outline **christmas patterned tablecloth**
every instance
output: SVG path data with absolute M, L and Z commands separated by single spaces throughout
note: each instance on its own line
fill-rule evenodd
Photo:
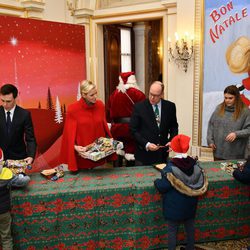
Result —
M 12 191 L 12 198 L 13 232 L 15 249 L 40 249 L 57 250 L 68 249 L 161 249 L 167 246 L 167 226 L 162 215 L 161 197 L 154 187 L 153 181 L 160 176 L 160 172 L 150 166 L 138 167 L 107 169 L 98 169 L 82 171 L 74 175 L 66 172 L 64 177 L 55 182 L 47 180 L 39 174 L 32 174 L 30 185 L 26 189 Z M 200 198 L 197 211 L 195 236 L 197 242 L 215 241 L 225 239 L 235 239 L 250 236 L 250 201 L 249 197 L 250 187 L 242 184 L 233 179 L 227 172 L 222 171 L 218 162 L 200 163 L 206 170 L 209 180 L 209 189 L 206 195 Z M 184 238 L 183 228 L 178 234 L 178 239 L 181 243 Z

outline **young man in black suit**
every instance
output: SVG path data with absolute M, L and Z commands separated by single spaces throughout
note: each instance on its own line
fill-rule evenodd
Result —
M 151 84 L 149 92 L 149 97 L 145 100 L 141 102 L 135 104 L 130 123 L 130 128 L 133 135 L 136 141 L 136 150 L 135 155 L 136 165 L 149 165 L 157 163 L 165 163 L 167 159 L 170 142 L 173 137 L 178 134 L 178 125 L 176 115 L 176 108 L 175 104 L 169 101 L 163 99 L 164 87 L 163 83 L 159 81 L 156 81 Z
M 10 84 L 6 84 L 1 87 L 0 92 L 0 99 L 2 103 L 2 106 L 0 106 L 0 147 L 2 148 L 4 155 L 4 159 L 11 159 L 15 160 L 24 159 L 29 165 L 33 162 L 36 152 L 36 138 L 35 140 L 33 125 L 30 112 L 22 108 L 16 104 L 16 99 L 18 94 L 18 90 L 14 85 Z

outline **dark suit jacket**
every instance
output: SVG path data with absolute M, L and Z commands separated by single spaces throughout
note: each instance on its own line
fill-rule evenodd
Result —
M 130 128 L 133 135 L 136 141 L 136 145 L 135 160 L 142 162 L 144 165 L 148 165 L 156 163 L 165 163 L 167 159 L 168 154 L 166 148 L 162 148 L 156 151 L 146 151 L 145 147 L 148 142 L 150 142 L 155 144 L 164 145 L 171 140 L 174 136 L 178 134 L 178 125 L 176 115 L 176 107 L 174 103 L 162 99 L 161 108 L 161 116 L 160 129 L 157 125 L 154 112 L 151 104 L 148 99 L 143 101 L 135 104 L 130 123 Z
M 19 159 L 23 159 L 27 157 L 35 157 L 36 151 L 36 138 L 35 140 L 33 125 L 30 112 L 18 106 L 16 106 L 13 117 L 11 130 L 10 137 L 7 133 L 6 121 L 6 117 L 4 109 L 1 105 L 0 107 L 0 147 L 2 148 L 4 155 L 4 159 L 12 159 L 16 160 Z

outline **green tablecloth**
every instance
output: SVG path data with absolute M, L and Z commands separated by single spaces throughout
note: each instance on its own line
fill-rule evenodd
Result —
M 150 166 L 138 167 L 91 170 L 82 171 L 75 175 L 68 173 L 56 182 L 48 181 L 38 174 L 33 174 L 31 183 L 25 190 L 16 190 L 12 191 L 13 215 L 13 226 L 14 240 L 16 249 L 107 249 L 153 249 L 167 247 L 167 226 L 162 215 L 161 197 L 154 188 L 153 181 L 160 176 L 159 171 Z M 249 197 L 250 187 L 242 184 L 233 179 L 229 174 L 221 170 L 219 163 L 202 163 L 201 166 L 206 169 L 209 180 L 209 190 L 205 196 L 200 198 L 196 220 L 196 241 L 201 242 L 246 237 L 250 235 L 250 201 Z M 183 229 L 178 236 L 179 241 L 183 241 L 184 237 Z

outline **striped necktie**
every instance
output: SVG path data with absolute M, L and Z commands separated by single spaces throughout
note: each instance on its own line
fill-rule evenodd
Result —
M 154 111 L 156 119 L 156 120 L 158 127 L 160 126 L 160 122 L 159 109 L 157 104 L 153 106 L 155 107 Z
M 159 116 L 159 109 L 157 104 L 155 106 L 154 104 L 155 107 L 155 111 L 154 109 L 155 115 L 155 116 Z

